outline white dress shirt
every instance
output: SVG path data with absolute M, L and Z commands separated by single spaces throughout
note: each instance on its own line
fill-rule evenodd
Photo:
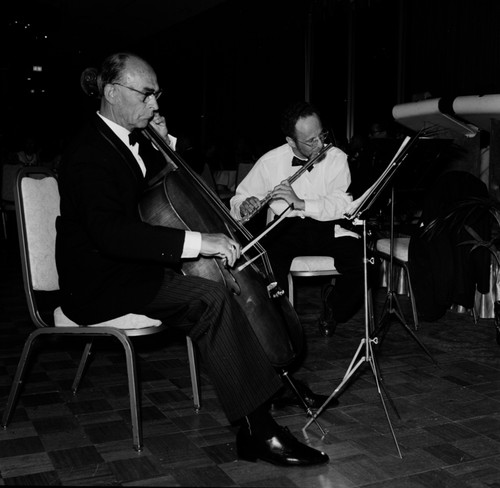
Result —
M 294 210 L 289 213 L 288 217 L 308 217 L 321 221 L 342 219 L 348 204 L 352 201 L 352 197 L 346 193 L 351 180 L 346 154 L 338 148 L 331 148 L 321 162 L 314 164 L 312 171 L 305 171 L 291 186 L 299 198 L 305 201 L 305 210 Z M 264 154 L 257 162 L 239 185 L 230 203 L 232 216 L 241 220 L 240 207 L 243 201 L 250 196 L 254 196 L 260 200 L 266 197 L 276 186 L 299 170 L 301 166 L 292 166 L 292 160 L 294 156 L 292 149 L 287 143 Z M 277 216 L 289 205 L 283 200 L 272 200 L 269 206 Z
M 309 217 L 320 221 L 341 220 L 352 201 L 352 196 L 346 192 L 351 182 L 351 177 L 346 154 L 338 148 L 333 147 L 327 152 L 325 157 L 321 162 L 314 164 L 312 171 L 306 171 L 300 176 L 291 185 L 297 196 L 305 202 L 305 210 L 294 210 L 288 213 L 287 217 Z M 295 155 L 289 144 L 284 144 L 264 154 L 256 163 L 239 185 L 230 202 L 231 213 L 234 218 L 241 221 L 240 207 L 244 200 L 249 197 L 254 196 L 260 200 L 266 197 L 276 186 L 299 170 L 301 166 L 292 166 L 292 160 Z M 279 215 L 287 208 L 288 204 L 283 200 L 273 200 L 268 204 L 272 214 Z M 335 225 L 335 237 L 349 236 L 359 238 L 358 234 Z M 271 220 L 268 212 L 268 221 Z

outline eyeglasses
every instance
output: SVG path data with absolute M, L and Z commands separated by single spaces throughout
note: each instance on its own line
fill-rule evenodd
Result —
M 147 103 L 153 96 L 157 100 L 159 99 L 162 93 L 162 91 L 160 88 L 157 92 L 153 91 L 143 92 L 134 88 L 127 86 L 117 82 L 113 83 L 112 84 L 121 86 L 137 93 L 141 94 L 143 97 L 142 101 L 143 103 Z
M 313 147 L 318 143 L 322 144 L 329 136 L 329 132 L 327 131 L 322 131 L 318 136 L 311 138 L 306 141 L 303 141 L 296 139 L 296 141 L 301 143 L 309 147 Z

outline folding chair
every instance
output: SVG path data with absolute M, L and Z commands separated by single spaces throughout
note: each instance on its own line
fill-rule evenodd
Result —
M 331 276 L 333 281 L 335 276 L 339 276 L 340 274 L 335 267 L 334 258 L 330 256 L 297 256 L 292 261 L 288 275 L 289 302 L 294 306 L 294 278 L 301 277 L 301 278 L 306 277 Z
M 143 336 L 160 333 L 166 329 L 167 325 L 143 315 L 130 314 L 108 321 L 88 326 L 80 326 L 66 317 L 60 307 L 56 308 L 53 315 L 54 323 L 49 323 L 43 318 L 37 299 L 37 291 L 55 291 L 59 289 L 55 258 L 56 218 L 59 214 L 59 194 L 57 180 L 50 170 L 38 167 L 32 168 L 26 167 L 19 172 L 15 187 L 15 199 L 24 286 L 30 316 L 36 327 L 26 340 L 2 418 L 2 427 L 7 427 L 22 384 L 27 364 L 35 342 L 41 336 L 51 335 L 66 336 L 83 336 L 87 340 L 72 388 L 75 395 L 89 358 L 94 337 L 112 336 L 122 344 L 125 353 L 129 388 L 133 446 L 136 451 L 141 451 L 143 446 L 142 431 L 140 416 L 140 400 L 138 388 L 136 360 L 131 337 Z M 187 343 L 194 402 L 197 410 L 200 406 L 198 379 L 194 349 L 191 341 L 188 337 Z
M 403 270 L 407 285 L 406 290 L 411 303 L 415 331 L 418 329 L 418 317 L 416 303 L 413 291 L 411 279 L 408 264 L 408 252 L 410 237 L 394 237 L 393 264 L 399 267 Z M 381 238 L 376 241 L 374 254 L 386 262 L 390 262 L 391 257 L 390 252 L 390 238 Z M 393 282 L 393 290 L 389 290 L 389 292 L 396 292 L 396 290 L 400 293 L 404 291 L 404 287 L 400 285 L 396 288 Z M 386 273 L 388 268 L 387 266 Z

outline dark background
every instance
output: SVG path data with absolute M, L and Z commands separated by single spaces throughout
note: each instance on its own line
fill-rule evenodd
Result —
M 47 0 L 22 0 L 3 8 L 1 23 L 2 67 L 0 73 L 2 100 L 2 133 L 4 144 L 14 145 L 20 134 L 31 132 L 42 138 L 67 138 L 97 106 L 96 102 L 86 98 L 79 86 L 80 73 L 88 66 L 98 66 L 105 56 L 118 50 L 131 50 L 147 58 L 157 70 L 160 86 L 166 91 L 159 103 L 173 134 L 189 134 L 204 152 L 214 143 L 222 149 L 220 166 L 231 166 L 237 142 L 243 138 L 257 156 L 282 141 L 278 120 L 282 108 L 291 101 L 308 97 L 321 109 L 325 125 L 331 126 L 340 145 L 346 145 L 354 133 L 364 133 L 372 120 L 391 119 L 391 108 L 398 103 L 408 102 L 426 92 L 434 97 L 499 93 L 500 4 L 498 0 L 108 0 L 95 1 Z M 42 72 L 33 72 L 33 65 L 42 66 Z

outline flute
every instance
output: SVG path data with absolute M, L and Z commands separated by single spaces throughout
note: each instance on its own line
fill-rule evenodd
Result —
M 328 151 L 333 147 L 333 143 L 330 143 L 322 148 L 315 157 L 308 161 L 302 166 L 292 175 L 286 180 L 291 184 L 294 182 L 306 171 L 315 163 L 321 161 Z M 245 224 L 252 218 L 272 199 L 272 192 L 269 192 L 264 198 L 259 201 L 259 207 L 258 207 L 250 213 L 241 219 L 241 223 Z

